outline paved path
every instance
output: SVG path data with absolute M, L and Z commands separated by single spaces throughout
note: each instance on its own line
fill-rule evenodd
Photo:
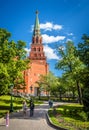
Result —
M 53 128 L 49 125 L 48 124 L 46 120 L 46 113 L 49 107 L 47 102 L 43 103 L 45 104 L 35 107 L 34 116 L 32 117 L 29 116 L 29 111 L 28 109 L 27 116 L 25 117 L 23 117 L 23 115 L 22 111 L 21 111 L 17 113 L 12 113 L 14 114 L 10 115 L 10 123 L 9 127 L 6 127 L 5 124 L 5 118 L 4 120 L 0 122 L 0 130 L 55 130 L 57 129 Z

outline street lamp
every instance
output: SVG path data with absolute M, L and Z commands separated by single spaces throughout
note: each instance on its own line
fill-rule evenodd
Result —
M 13 98 L 12 100 L 13 92 L 12 94 L 13 90 L 13 86 L 14 87 L 12 83 L 11 88 L 11 99 L 10 108 L 10 112 L 13 112 Z

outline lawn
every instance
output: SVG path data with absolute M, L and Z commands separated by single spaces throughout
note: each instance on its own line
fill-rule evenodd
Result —
M 9 95 L 2 95 L 4 96 L 0 96 L 0 118 L 4 116 L 5 116 L 6 112 L 9 111 L 10 111 L 10 110 L 11 96 Z M 27 100 L 26 101 L 28 105 L 29 108 L 29 103 L 30 105 L 29 100 L 29 99 L 18 97 L 13 97 L 15 96 L 12 97 L 13 101 L 13 110 L 16 111 L 22 109 L 22 104 L 23 100 Z M 40 100 L 33 99 L 34 101 L 35 106 L 36 105 L 41 104 L 44 102 L 42 101 L 38 101 Z
M 4 116 L 6 112 L 10 110 L 11 96 L 9 95 L 2 95 L 4 96 L 0 96 L 0 118 Z M 18 111 L 17 110 L 22 108 L 22 103 L 23 99 L 19 97 L 13 97 L 13 107 L 14 111 Z
M 83 110 L 83 106 L 78 104 L 70 104 L 66 105 L 58 106 L 58 107 L 54 109 L 50 109 L 48 112 L 50 119 L 53 123 L 54 124 L 60 127 L 65 128 L 68 130 L 89 130 L 89 121 L 87 121 L 87 115 Z

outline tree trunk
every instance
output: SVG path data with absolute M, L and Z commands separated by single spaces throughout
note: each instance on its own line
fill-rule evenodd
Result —
M 75 97 L 75 91 L 73 86 L 72 91 L 72 93 L 73 97 L 72 97 L 74 101 Z
M 78 100 L 80 104 L 83 104 L 82 97 L 81 87 L 79 85 L 79 81 L 76 81 L 78 93 Z

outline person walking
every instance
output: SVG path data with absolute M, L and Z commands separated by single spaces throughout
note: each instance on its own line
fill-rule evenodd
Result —
M 52 108 L 53 106 L 53 101 L 49 99 L 48 104 L 49 102 L 49 107 Z
M 23 102 L 23 115 L 25 118 L 27 111 L 27 104 L 25 100 Z
M 31 102 L 30 107 L 30 116 L 33 116 L 34 112 L 34 107 L 35 107 L 33 102 Z

